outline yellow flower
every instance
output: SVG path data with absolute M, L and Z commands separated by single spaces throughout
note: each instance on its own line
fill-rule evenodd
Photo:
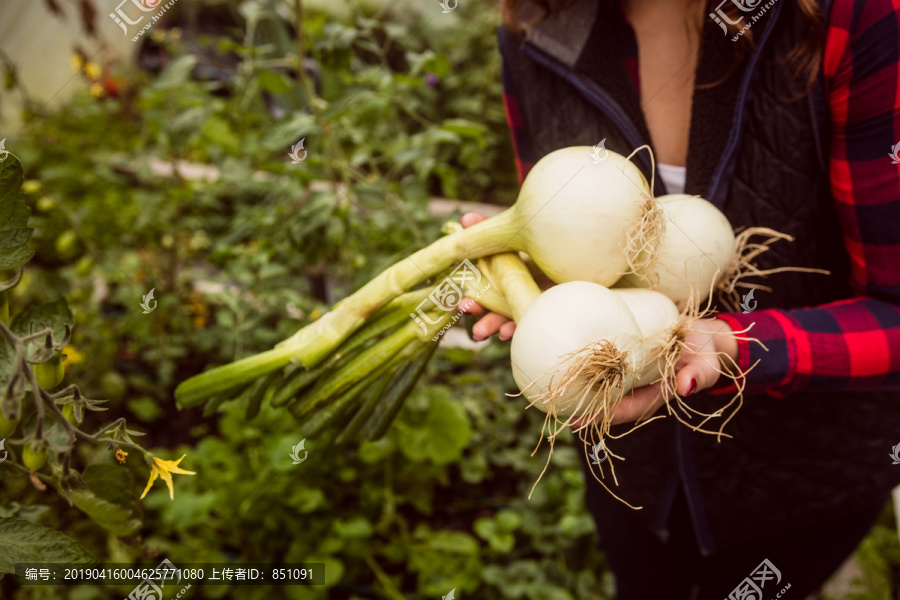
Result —
M 200 330 L 204 328 L 207 322 L 207 304 L 200 294 L 194 293 L 189 297 L 189 311 L 192 315 L 192 325 L 195 330 Z
M 102 98 L 104 91 L 103 86 L 98 83 L 94 83 L 89 87 L 91 96 L 98 98 Z
M 91 80 L 96 80 L 100 78 L 101 72 L 100 68 L 94 63 L 89 62 L 84 66 L 84 70 L 86 74 Z
M 197 473 L 184 470 L 177 466 L 184 459 L 186 454 L 176 461 L 163 460 L 151 455 L 151 473 L 145 490 L 140 498 L 143 499 L 150 489 L 155 480 L 159 477 L 165 481 L 168 487 L 170 494 L 170 499 L 174 501 L 174 491 L 172 477 L 172 473 L 179 474 L 194 475 Z
M 78 54 L 73 54 L 70 59 L 73 73 L 77 73 L 81 70 L 84 65 L 84 62 L 82 56 Z
M 314 309 L 309 315 L 309 316 L 311 320 L 315 320 L 319 318 L 322 314 L 320 310 L 318 309 Z
M 128 452 L 123 450 L 116 444 L 116 458 L 119 463 L 123 464 L 125 463 Z
M 84 355 L 72 346 L 68 345 L 63 350 L 63 352 L 66 356 L 63 362 L 64 367 L 79 363 L 83 361 Z

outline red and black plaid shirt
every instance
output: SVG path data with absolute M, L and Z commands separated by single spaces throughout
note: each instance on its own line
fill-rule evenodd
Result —
M 753 325 L 749 335 L 760 340 L 768 350 L 750 342 L 739 342 L 738 364 L 745 370 L 759 361 L 747 376 L 746 393 L 767 393 L 780 397 L 797 389 L 831 391 L 900 388 L 900 159 L 889 156 L 895 143 L 894 157 L 900 155 L 900 0 L 835 0 L 828 22 L 824 55 L 824 76 L 831 121 L 830 175 L 832 194 L 843 231 L 843 241 L 850 258 L 852 286 L 857 296 L 829 304 L 794 310 L 767 309 L 747 314 L 733 313 L 718 315 L 737 331 Z M 521 181 L 535 163 L 530 144 L 511 86 L 504 80 L 504 102 L 516 154 L 516 166 Z M 637 46 L 629 43 L 627 65 L 637 86 Z

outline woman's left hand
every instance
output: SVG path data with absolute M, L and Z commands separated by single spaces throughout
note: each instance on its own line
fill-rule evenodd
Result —
M 690 334 L 685 339 L 687 349 L 676 364 L 675 390 L 682 397 L 689 396 L 697 392 L 711 387 L 719 381 L 721 367 L 719 353 L 724 353 L 733 360 L 737 360 L 738 347 L 737 342 L 731 334 L 732 330 L 726 321 L 714 318 L 697 320 L 692 325 Z M 652 416 L 672 396 L 666 397 L 661 393 L 662 383 L 658 383 L 634 389 L 624 397 L 614 412 L 612 424 L 628 423 Z

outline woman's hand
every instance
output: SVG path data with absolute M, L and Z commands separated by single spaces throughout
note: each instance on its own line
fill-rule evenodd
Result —
M 480 341 L 498 333 L 501 340 L 506 341 L 512 338 L 515 328 L 515 323 L 502 315 L 486 311 L 471 298 L 463 298 L 459 305 L 460 312 L 482 318 L 477 321 L 473 327 L 473 337 L 476 341 Z M 469 227 L 487 218 L 483 215 L 476 213 L 467 213 L 461 217 L 460 221 L 463 227 Z
M 680 397 L 685 397 L 711 387 L 717 383 L 720 377 L 720 353 L 724 353 L 733 360 L 737 361 L 738 345 L 733 336 L 729 335 L 732 331 L 728 323 L 723 320 L 714 318 L 696 320 L 691 327 L 692 333 L 687 336 L 685 342 L 687 347 L 676 365 L 675 388 Z M 626 395 L 616 409 L 612 420 L 613 424 L 628 423 L 652 416 L 658 408 L 671 398 L 661 394 L 662 383 L 639 387 Z
M 726 321 L 714 318 L 696 320 L 691 327 L 692 333 L 685 338 L 686 350 L 676 365 L 675 388 L 680 397 L 686 397 L 713 386 L 718 382 L 720 375 L 720 353 L 724 353 L 736 362 L 738 350 L 737 341 L 730 334 L 732 330 Z M 671 398 L 661 394 L 662 383 L 657 383 L 632 390 L 617 407 L 613 416 L 613 424 L 628 423 L 652 416 L 658 408 Z M 481 317 L 473 328 L 473 339 L 482 340 L 498 333 L 501 340 L 510 340 L 515 332 L 515 323 L 501 315 L 487 311 L 470 298 L 464 298 L 459 304 L 461 312 Z M 461 217 L 462 227 L 469 227 L 485 219 L 482 214 L 468 213 Z

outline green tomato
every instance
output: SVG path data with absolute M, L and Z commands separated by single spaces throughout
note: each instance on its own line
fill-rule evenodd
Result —
M 92 273 L 94 267 L 94 263 L 92 259 L 88 256 L 83 256 L 76 264 L 76 274 L 80 277 L 86 277 Z
M 77 250 L 78 240 L 78 234 L 73 230 L 67 230 L 60 234 L 55 243 L 55 247 L 59 255 L 64 258 L 70 258 L 74 256 Z
M 21 189 L 24 193 L 29 194 L 33 194 L 41 189 L 41 185 L 39 181 L 35 180 L 25 180 L 22 185 Z
M 7 294 L 4 292 L 0 292 L 0 322 L 7 323 L 9 320 L 9 303 Z
M 55 202 L 50 198 L 45 196 L 38 199 L 36 203 L 36 208 L 41 212 L 48 212 L 54 208 Z
M 0 439 L 4 439 L 13 433 L 16 429 L 19 423 L 19 419 L 6 419 L 0 411 Z
M 55 355 L 45 362 L 33 365 L 33 370 L 39 385 L 46 390 L 50 390 L 56 387 L 62 382 L 64 375 L 64 367 L 61 354 L 58 351 Z
M 74 411 L 74 404 L 70 403 L 65 405 L 62 409 L 62 413 L 65 418 L 68 422 L 74 426 L 78 426 L 79 423 L 77 422 Z
M 27 445 L 23 448 L 22 457 L 23 463 L 32 471 L 36 471 L 43 467 L 47 459 L 47 449 L 42 446 L 39 450 L 35 450 L 32 445 Z

